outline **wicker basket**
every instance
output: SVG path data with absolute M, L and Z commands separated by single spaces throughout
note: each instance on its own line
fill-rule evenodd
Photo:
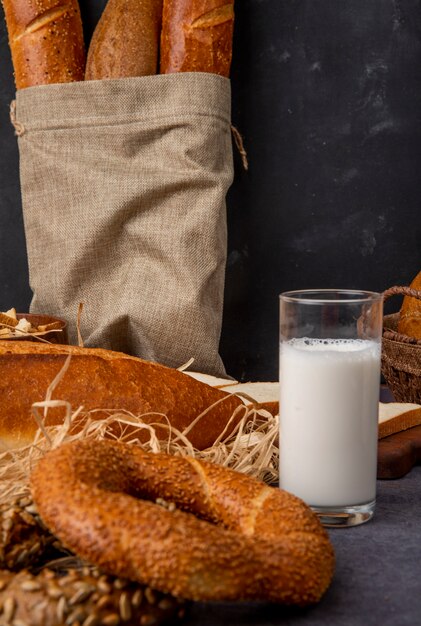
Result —
M 396 332 L 400 313 L 384 316 L 382 346 L 382 373 L 396 401 L 421 404 L 421 341 Z M 385 299 L 393 295 L 400 295 L 409 296 L 421 299 L 421 291 L 417 291 L 408 287 L 392 287 L 384 292 Z

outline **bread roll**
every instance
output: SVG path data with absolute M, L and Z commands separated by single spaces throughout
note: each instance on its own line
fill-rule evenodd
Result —
M 333 548 L 315 513 L 299 498 L 238 472 L 189 457 L 147 453 L 137 446 L 102 440 L 71 442 L 48 452 L 33 469 L 30 480 L 33 499 L 42 521 L 64 545 L 81 558 L 115 575 L 126 577 L 181 598 L 199 601 L 257 600 L 305 606 L 319 601 L 331 582 L 335 561 Z
M 403 302 L 400 312 L 398 324 L 398 332 L 405 335 L 421 340 L 421 300 L 413 297 L 405 296 Z M 421 270 L 411 284 L 410 287 L 421 292 Z
M 77 0 L 3 0 L 3 2 L 14 69 L 16 88 L 20 89 L 32 86 L 84 80 L 85 53 L 81 18 Z
M 160 73 L 189 72 L 209 72 L 228 77 L 232 58 L 232 44 L 234 17 L 234 2 L 225 0 L 164 0 L 163 19 L 161 43 Z
M 64 345 L 27 342 L 0 342 L 0 440 L 4 448 L 14 448 L 31 443 L 38 426 L 31 412 L 31 407 L 34 402 L 45 400 L 48 387 L 61 370 L 68 355 L 72 355 L 68 369 L 54 390 L 53 399 L 68 401 L 74 411 L 82 405 L 86 411 L 102 408 L 91 416 L 97 420 L 109 415 L 108 410 L 125 410 L 144 417 L 148 423 L 167 423 L 167 418 L 172 426 L 182 431 L 190 425 L 196 417 L 216 403 L 189 433 L 188 437 L 194 446 L 201 449 L 211 446 L 224 429 L 236 408 L 244 406 L 240 399 L 195 380 L 176 370 L 117 352 Z M 65 412 L 63 407 L 49 409 L 47 424 L 62 424 Z M 240 420 L 243 414 L 242 410 L 230 428 Z M 159 434 L 166 435 L 167 431 L 158 430 Z
M 96 28 L 89 47 L 85 78 L 89 80 L 151 75 L 158 72 L 158 54 L 162 15 L 162 0 L 109 0 Z

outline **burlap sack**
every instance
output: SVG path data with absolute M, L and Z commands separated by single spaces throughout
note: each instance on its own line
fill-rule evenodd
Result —
M 217 375 L 224 375 L 224 367 L 218 353 L 222 314 L 226 248 L 226 220 L 225 197 L 233 176 L 230 124 L 230 85 L 227 79 L 211 74 L 180 74 L 152 77 L 78 83 L 31 88 L 17 92 L 15 126 L 19 139 L 21 184 L 31 287 L 33 291 L 31 310 L 61 316 L 70 323 L 70 342 L 76 342 L 76 319 L 79 302 L 84 302 L 81 330 L 85 345 L 119 350 L 176 367 L 194 357 L 194 369 Z

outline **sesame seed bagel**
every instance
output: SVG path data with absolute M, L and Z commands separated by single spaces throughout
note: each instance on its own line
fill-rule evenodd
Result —
M 334 552 L 326 532 L 311 509 L 296 497 L 240 473 L 194 459 L 147 453 L 136 446 L 103 440 L 71 442 L 50 452 L 38 463 L 31 476 L 32 495 L 43 522 L 74 553 L 111 574 L 122 576 L 185 599 L 198 600 L 259 600 L 305 606 L 318 601 L 331 583 L 334 567 Z M 173 505 L 165 508 L 156 503 L 160 498 Z

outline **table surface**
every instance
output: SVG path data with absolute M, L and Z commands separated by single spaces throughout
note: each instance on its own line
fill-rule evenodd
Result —
M 274 605 L 260 604 L 194 603 L 188 613 L 184 626 L 288 626 L 292 625 L 319 626 L 421 626 L 421 466 L 412 469 L 410 473 L 398 480 L 378 480 L 376 512 L 371 522 L 353 528 L 330 529 L 329 534 L 336 553 L 336 572 L 330 587 L 318 605 L 305 609 L 293 609 Z M 392 400 L 382 388 L 382 401 Z
M 201 603 L 193 604 L 185 622 L 185 626 L 278 626 L 300 625 L 311 626 L 417 626 L 421 625 L 421 467 L 415 467 L 403 479 L 388 481 L 378 481 L 377 502 L 375 515 L 370 522 L 353 528 L 331 529 L 329 533 L 336 552 L 336 571 L 332 584 L 318 605 L 305 609 L 290 609 L 276 605 Z

